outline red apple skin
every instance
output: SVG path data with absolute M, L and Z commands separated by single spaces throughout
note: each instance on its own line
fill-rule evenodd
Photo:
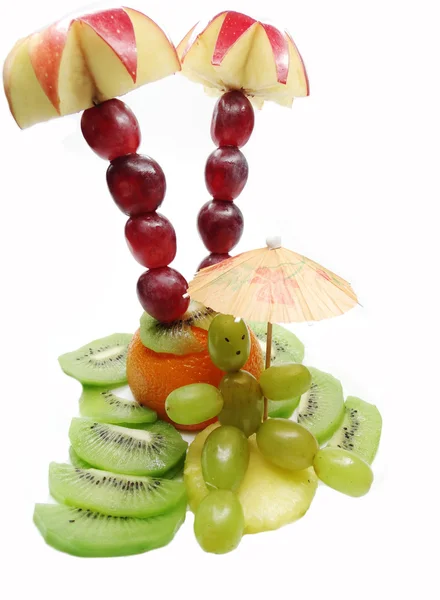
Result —
M 231 48 L 246 31 L 257 21 L 253 18 L 247 15 L 234 11 L 228 11 L 221 28 L 215 46 L 211 63 L 215 66 L 220 66 L 223 60 Z M 288 44 L 283 32 L 272 25 L 260 22 L 265 31 L 272 48 L 276 67 L 278 83 L 286 84 L 288 79 L 290 57 Z M 213 21 L 222 16 L 225 13 L 220 13 L 210 20 L 208 24 L 204 25 L 200 23 L 195 26 L 188 38 L 188 42 L 182 53 L 181 62 L 183 63 L 186 55 L 191 47 Z
M 161 29 L 158 24 L 152 19 L 145 14 L 138 10 L 130 7 L 129 10 L 134 13 L 148 20 L 155 25 L 160 29 Z M 174 53 L 176 57 L 176 59 L 179 64 L 179 69 L 177 70 L 181 71 L 180 61 L 178 56 L 177 49 L 174 44 L 172 40 L 164 30 L 162 30 L 165 36 L 174 50 Z M 135 47 L 137 48 L 136 41 L 136 38 L 135 41 Z M 137 54 L 137 50 L 136 48 L 136 56 Z
M 51 25 L 40 33 L 34 34 L 39 36 L 39 42 L 32 49 L 29 54 L 30 60 L 36 76 L 44 92 L 58 113 L 60 113 L 60 100 L 58 89 L 59 70 L 66 41 L 72 21 L 70 20 L 64 20 Z
M 136 83 L 137 69 L 137 48 L 134 29 L 133 25 L 127 13 L 122 9 L 112 9 L 88 15 L 81 16 L 78 20 L 87 24 L 105 41 L 118 57 L 126 68 L 134 83 Z
M 230 49 L 237 41 L 256 21 L 255 19 L 244 14 L 233 11 L 229 11 L 226 16 L 219 33 L 212 59 L 212 64 L 216 66 L 220 65 Z
M 280 30 L 271 25 L 262 23 L 261 24 L 265 31 L 271 45 L 275 61 L 277 73 L 277 78 L 278 82 L 285 85 L 287 81 L 289 70 L 289 63 L 290 61 L 288 44 L 286 38 Z
M 60 99 L 58 89 L 59 71 L 65 45 L 73 20 L 65 19 L 48 27 L 40 33 L 34 34 L 40 36 L 39 43 L 30 51 L 30 57 L 35 74 L 43 90 L 59 114 L 60 112 Z M 112 49 L 124 65 L 132 79 L 136 83 L 137 67 L 137 48 L 133 25 L 127 13 L 122 9 L 112 9 L 76 18 L 75 20 L 83 22 L 90 26 Z

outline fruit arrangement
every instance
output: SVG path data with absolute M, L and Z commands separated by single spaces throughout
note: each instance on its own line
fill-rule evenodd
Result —
M 185 519 L 188 502 L 194 514 L 194 535 L 206 552 L 223 553 L 236 549 L 243 535 L 276 529 L 305 515 L 314 497 L 319 480 L 340 492 L 355 497 L 366 495 L 374 481 L 371 466 L 379 445 L 382 422 L 378 408 L 352 396 L 345 400 L 340 382 L 330 375 L 303 365 L 304 347 L 295 335 L 277 323 L 318 320 L 343 314 L 358 303 L 349 283 L 313 261 L 281 247 L 279 239 L 268 240 L 268 248 L 230 256 L 243 235 L 244 217 L 235 202 L 246 185 L 249 169 L 242 149 L 251 137 L 255 121 L 254 106 L 261 108 L 266 100 L 290 107 L 294 98 L 310 94 L 305 65 L 289 33 L 236 11 L 226 11 L 191 29 L 176 49 L 161 28 L 145 15 L 124 6 L 64 19 L 19 41 L 5 60 L 4 87 L 12 114 L 21 129 L 55 117 L 82 111 L 81 131 L 89 147 L 108 164 L 106 179 L 111 198 L 126 217 L 125 238 L 134 259 L 146 269 L 137 281 L 137 296 L 144 311 L 135 334 L 113 334 L 58 357 L 62 371 L 82 383 L 78 417 L 73 417 L 69 431 L 69 463 L 52 463 L 49 468 L 49 491 L 57 503 L 35 505 L 34 521 L 48 544 L 62 551 L 79 556 L 118 556 L 144 552 L 170 543 Z M 205 183 L 212 198 L 199 211 L 196 227 L 210 255 L 203 259 L 192 283 L 170 266 L 177 253 L 176 233 L 170 221 L 158 211 L 166 195 L 166 178 L 156 160 L 139 152 L 141 135 L 138 119 L 119 96 L 178 71 L 218 97 L 211 122 L 211 138 L 217 147 L 206 160 Z M 188 447 L 179 430 L 198 432 Z M 131 396 L 118 389 L 128 384 Z
M 165 411 L 173 424 L 158 420 L 155 410 L 123 397 L 116 387 L 125 385 L 127 356 L 134 341 L 129 334 L 115 334 L 59 357 L 59 362 L 65 373 L 79 380 L 84 388 L 79 401 L 80 418 L 73 418 L 69 432 L 71 464 L 52 463 L 49 468 L 50 493 L 59 504 L 36 504 L 34 520 L 48 543 L 59 550 L 82 556 L 112 556 L 142 552 L 169 543 L 184 520 L 187 503 L 195 514 L 194 527 L 196 537 L 204 551 L 219 553 L 228 552 L 236 547 L 244 534 L 276 529 L 304 516 L 314 497 L 319 479 L 340 492 L 359 497 L 369 491 L 373 478 L 370 466 L 376 454 L 381 434 L 381 417 L 376 407 L 352 396 L 344 402 L 342 386 L 335 378 L 314 368 L 303 367 L 304 346 L 292 333 L 280 326 L 274 328 L 270 368 L 263 371 L 259 379 L 240 369 L 247 363 L 251 345 L 251 329 L 242 320 L 215 313 L 208 331 L 208 355 L 218 368 L 226 371 L 219 384 L 194 383 L 176 388 L 166 398 Z M 198 434 L 188 448 L 174 426 L 199 426 L 209 420 L 216 421 Z M 263 422 L 263 394 L 269 395 L 269 418 Z M 263 346 L 265 342 L 261 324 L 252 324 Z M 179 340 L 179 334 L 169 329 L 170 341 Z M 289 420 L 296 407 L 297 421 Z

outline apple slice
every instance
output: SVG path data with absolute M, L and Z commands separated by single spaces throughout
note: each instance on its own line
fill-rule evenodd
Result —
M 244 75 L 244 88 L 265 95 L 267 89 L 279 85 L 278 76 L 277 63 L 275 57 L 274 51 L 265 27 L 259 23 L 254 38 L 253 48 L 248 58 Z M 278 49 L 281 55 L 278 59 L 283 81 L 281 84 L 285 88 L 289 67 L 289 57 L 287 41 L 283 35 L 277 30 L 274 30 L 279 34 L 278 41 L 281 37 L 285 45 L 278 43 Z
M 257 22 L 250 17 L 234 11 L 222 12 L 207 23 L 199 22 L 185 37 L 179 45 L 178 51 L 183 67 L 184 74 L 193 81 L 221 90 L 232 89 L 241 89 L 243 82 L 243 73 L 249 54 Z
M 305 97 L 310 95 L 310 88 L 309 81 L 305 65 L 302 57 L 292 37 L 288 31 L 286 31 L 286 36 L 288 41 L 289 49 L 290 61 L 289 74 L 287 82 L 287 88 L 290 89 L 295 97 Z
M 219 79 L 218 75 L 211 62 L 214 47 L 227 13 L 223 12 L 207 23 L 199 22 L 185 37 L 179 45 L 177 50 L 182 66 L 183 74 L 197 83 L 202 83 L 209 87 L 216 87 L 222 90 L 222 83 Z
M 4 64 L 3 73 L 4 86 L 10 109 L 18 125 L 22 128 L 28 127 L 39 121 L 53 118 L 58 115 L 57 111 L 48 98 L 41 87 L 32 66 L 28 51 L 29 36 L 16 44 L 8 56 Z
M 164 31 L 153 21 L 145 15 L 134 9 L 124 8 L 131 20 L 133 25 L 136 39 L 138 64 L 137 65 L 137 72 L 136 87 L 159 80 L 175 73 L 181 70 L 180 62 L 175 47 Z
M 78 38 L 76 23 L 67 19 L 54 24 L 43 30 L 30 36 L 29 45 L 29 54 L 33 69 L 41 87 L 59 115 L 65 115 L 77 112 L 93 105 L 92 101 L 94 94 L 94 84 L 85 65 Z
M 226 15 L 216 41 L 211 61 L 215 69 L 217 76 L 222 83 L 222 86 L 227 89 L 238 89 L 245 88 L 244 81 L 244 76 L 248 60 L 253 47 L 255 35 L 258 29 L 258 23 L 255 19 L 234 11 L 230 11 Z
M 87 66 L 96 87 L 97 100 L 102 101 L 122 95 L 135 87 L 137 72 L 137 50 L 135 34 L 133 25 L 127 13 L 122 9 L 113 9 L 79 17 L 77 21 L 81 46 Z
M 262 24 L 255 38 L 253 48 L 246 67 L 246 89 L 253 90 L 254 95 L 263 99 L 274 101 L 284 106 L 291 107 L 294 97 L 303 97 L 309 95 L 309 85 L 307 75 L 303 61 L 292 38 L 287 32 L 283 34 L 283 47 L 281 51 L 281 38 L 268 37 L 274 32 L 267 32 L 267 25 Z M 285 73 L 283 68 L 277 70 L 277 64 L 271 60 L 269 46 L 273 49 L 275 42 L 280 50 L 278 61 L 278 65 L 287 65 L 287 77 L 284 81 L 280 81 L 280 72 Z
M 253 99 L 254 104 L 262 105 L 265 100 L 271 100 L 286 106 L 291 106 L 294 97 L 308 95 L 309 91 L 307 75 L 303 61 L 291 37 L 285 32 L 272 25 L 257 21 L 251 17 L 234 11 L 219 14 L 206 24 L 199 24 L 188 33 L 179 45 L 177 50 L 182 64 L 182 71 L 188 78 L 214 90 L 242 89 Z
M 97 101 L 103 101 L 126 93 L 139 86 L 159 79 L 180 70 L 180 63 L 174 46 L 157 24 L 138 11 L 126 8 L 116 8 L 68 18 L 54 24 L 30 36 L 16 45 L 6 60 L 3 73 L 5 90 L 11 111 L 19 126 L 24 128 L 41 121 L 87 109 Z

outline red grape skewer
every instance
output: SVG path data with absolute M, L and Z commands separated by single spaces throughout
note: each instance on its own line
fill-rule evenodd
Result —
M 168 322 L 179 319 L 187 310 L 190 302 L 187 292 L 188 284 L 183 276 L 169 266 L 176 256 L 176 233 L 170 221 L 155 211 L 163 202 L 166 190 L 165 176 L 159 164 L 150 157 L 137 154 L 141 139 L 139 124 L 132 111 L 120 100 L 112 99 L 87 110 L 82 114 L 81 127 L 84 137 L 91 148 L 102 158 L 110 161 L 107 173 L 107 184 L 114 201 L 121 211 L 130 217 L 125 225 L 125 234 L 128 246 L 137 261 L 149 269 L 142 274 L 138 281 L 137 292 L 140 303 L 147 312 L 159 321 Z
M 197 270 L 216 264 L 229 257 L 229 252 L 239 243 L 243 230 L 243 216 L 240 210 L 233 202 L 243 190 L 248 178 L 248 165 L 245 157 L 239 149 L 246 144 L 252 133 L 254 125 L 254 113 L 252 105 L 245 95 L 239 91 L 231 91 L 225 93 L 218 101 L 214 110 L 211 127 L 211 138 L 219 146 L 208 158 L 205 170 L 205 179 L 207 188 L 213 198 L 201 208 L 198 218 L 198 231 L 206 247 L 211 253 L 200 264 Z

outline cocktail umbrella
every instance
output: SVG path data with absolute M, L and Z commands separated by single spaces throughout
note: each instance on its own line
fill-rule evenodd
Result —
M 188 292 L 192 298 L 219 312 L 250 320 L 267 323 L 266 369 L 270 366 L 273 323 L 286 323 L 316 321 L 338 316 L 346 312 L 358 304 L 356 295 L 348 282 L 317 263 L 297 253 L 282 247 L 280 238 L 267 239 L 267 247 L 243 253 L 201 270 L 189 285 Z M 263 418 L 267 418 L 267 399 Z

